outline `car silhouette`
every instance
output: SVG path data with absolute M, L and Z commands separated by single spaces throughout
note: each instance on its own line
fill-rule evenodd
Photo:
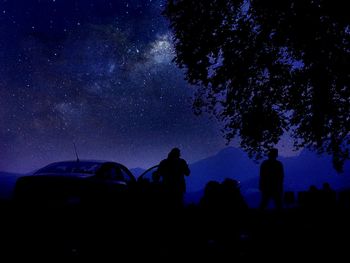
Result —
M 137 179 L 137 181 L 141 183 L 146 181 L 152 183 L 157 182 L 161 180 L 162 179 L 158 177 L 157 170 L 159 166 L 160 165 L 154 165 L 141 173 Z
M 68 161 L 52 163 L 36 171 L 31 175 L 20 177 L 16 182 L 14 193 L 14 199 L 17 203 L 24 204 L 54 206 L 62 205 L 60 206 L 87 204 L 104 204 L 117 200 L 121 200 L 125 199 L 130 189 L 137 182 L 135 178 L 128 168 L 120 163 L 105 161 L 76 160 L 78 161 Z

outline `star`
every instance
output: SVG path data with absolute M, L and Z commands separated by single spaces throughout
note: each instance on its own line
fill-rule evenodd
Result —
M 114 160 L 118 161 L 130 167 L 147 167 L 156 164 L 171 147 L 181 144 L 189 157 L 189 161 L 194 161 L 207 156 L 221 149 L 225 144 L 217 122 L 193 115 L 191 99 L 194 90 L 186 82 L 182 71 L 173 64 L 174 50 L 167 22 L 161 14 L 162 0 L 144 1 L 103 1 L 99 0 L 79 1 L 31 1 L 29 5 L 17 0 L 13 0 L 13 6 L 7 5 L 2 9 L 0 37 L 0 46 L 7 54 L 0 53 L 0 116 L 6 127 L 0 134 L 0 171 L 5 170 L 19 172 L 27 172 L 55 161 L 71 159 L 71 145 L 74 140 L 83 158 Z M 207 138 L 205 144 L 201 138 Z

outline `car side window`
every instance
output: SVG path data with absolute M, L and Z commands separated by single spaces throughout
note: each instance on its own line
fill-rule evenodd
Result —
M 102 165 L 98 171 L 97 170 L 96 176 L 101 179 L 107 180 L 111 180 L 112 179 L 113 171 L 112 173 L 113 166 L 112 166 L 109 164 L 106 164 Z
M 129 174 L 125 169 L 124 167 L 119 167 L 119 169 L 124 179 L 124 181 L 129 183 L 132 179 Z
M 132 179 L 129 174 L 123 166 L 119 166 L 114 164 L 105 164 L 100 168 L 96 174 L 97 177 L 103 179 L 129 183 Z
M 121 170 L 119 167 L 113 166 L 115 167 L 112 167 L 110 171 L 110 175 L 112 180 L 121 181 L 126 181 L 126 179 Z
M 138 178 L 139 181 L 158 182 L 160 182 L 162 181 L 162 177 L 159 176 L 158 169 L 158 165 L 156 165 L 152 167 L 143 172 Z

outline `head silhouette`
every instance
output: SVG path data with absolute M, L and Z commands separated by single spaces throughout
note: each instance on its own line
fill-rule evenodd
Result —
M 180 156 L 180 149 L 178 148 L 174 148 L 169 152 L 168 157 L 169 159 L 173 159 L 181 157 Z
M 225 178 L 223 182 L 222 181 L 222 186 L 226 187 L 224 188 L 233 189 L 239 189 L 240 187 L 240 182 L 234 179 L 229 178 Z
M 328 182 L 324 182 L 323 185 L 323 190 L 331 190 L 331 187 L 329 183 Z
M 277 159 L 278 155 L 278 150 L 277 148 L 272 148 L 269 152 L 268 154 L 268 158 L 271 159 Z

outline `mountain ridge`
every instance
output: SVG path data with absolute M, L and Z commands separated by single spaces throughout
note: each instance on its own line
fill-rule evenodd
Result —
M 240 181 L 241 189 L 243 194 L 259 193 L 258 188 L 259 166 L 262 160 L 258 162 L 251 160 L 243 150 L 233 147 L 226 147 L 214 155 L 190 164 L 191 174 L 186 180 L 188 193 L 201 193 L 207 182 L 213 180 L 221 182 L 226 178 L 231 178 Z M 334 189 L 339 190 L 350 188 L 350 163 L 345 164 L 343 174 L 338 174 L 332 166 L 331 157 L 326 155 L 320 155 L 304 149 L 299 155 L 290 157 L 282 157 L 277 158 L 284 164 L 285 174 L 285 191 L 300 191 L 307 190 L 311 184 L 321 188 L 323 182 L 328 182 Z M 10 194 L 14 186 L 16 180 L 20 174 L 4 172 L 0 172 L 0 198 Z M 136 177 L 146 170 L 142 168 L 139 167 L 130 169 Z

